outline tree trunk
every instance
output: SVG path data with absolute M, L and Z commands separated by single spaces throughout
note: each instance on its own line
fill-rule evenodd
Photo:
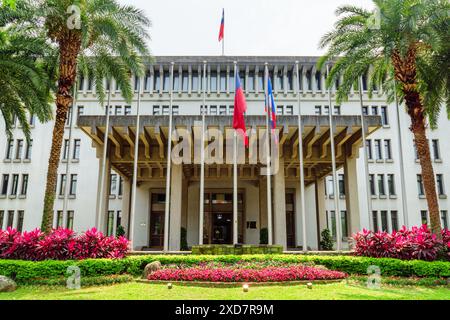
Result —
M 57 180 L 57 172 L 60 160 L 61 148 L 64 135 L 65 124 L 69 108 L 73 101 L 71 91 L 76 79 L 77 60 L 81 44 L 80 37 L 74 34 L 69 31 L 66 37 L 59 42 L 60 58 L 59 69 L 58 90 L 56 98 L 56 112 L 55 121 L 52 138 L 52 144 L 48 164 L 47 178 L 44 202 L 43 214 L 41 230 L 47 234 L 51 232 L 53 227 L 53 210 L 56 192 Z M 68 177 L 66 177 L 66 183 L 69 183 Z
M 421 167 L 423 183 L 429 212 L 431 229 L 432 233 L 436 235 L 438 239 L 442 239 L 440 216 L 436 187 L 435 177 L 430 154 L 430 150 L 428 140 L 426 134 L 426 121 L 422 101 L 419 93 L 417 89 L 416 68 L 416 56 L 417 44 L 412 43 L 409 48 L 404 58 L 401 57 L 398 51 L 393 51 L 392 60 L 394 67 L 396 80 L 401 83 L 408 114 L 411 120 L 411 125 L 410 129 L 414 135 L 416 148 Z

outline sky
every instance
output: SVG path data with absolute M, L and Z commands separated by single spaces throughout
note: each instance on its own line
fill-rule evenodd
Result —
M 318 48 L 318 44 L 322 35 L 331 30 L 336 19 L 335 12 L 336 8 L 344 4 L 350 4 L 370 9 L 374 7 L 371 0 L 117 0 L 123 4 L 131 4 L 145 11 L 152 22 L 152 26 L 150 30 L 151 39 L 149 46 L 153 55 L 220 55 L 222 51 L 221 45 L 218 41 L 219 28 L 223 7 L 225 11 L 225 55 L 282 55 L 315 56 L 320 55 L 325 51 Z

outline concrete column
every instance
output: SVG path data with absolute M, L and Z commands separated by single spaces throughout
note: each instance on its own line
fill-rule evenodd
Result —
M 172 164 L 172 173 L 171 182 L 172 186 L 170 204 L 170 213 L 169 240 L 169 251 L 180 251 L 180 235 L 181 227 L 182 205 L 183 195 L 182 191 L 183 181 L 183 174 L 182 165 L 178 165 Z
M 360 231 L 361 227 L 359 207 L 358 190 L 357 167 L 357 158 L 346 158 L 344 165 L 345 188 L 346 194 L 346 206 L 349 230 L 349 235 Z
M 302 93 L 305 94 L 308 90 L 308 83 L 307 79 L 305 66 L 303 66 L 302 71 Z
M 127 236 L 128 236 L 129 224 L 130 207 L 131 193 L 131 181 L 128 179 L 123 178 L 122 199 L 122 207 L 121 205 L 122 217 L 121 224 L 124 228 Z
M 318 223 L 318 238 L 320 244 L 320 234 L 323 230 L 327 228 L 327 222 L 325 202 L 325 178 L 320 178 L 322 179 L 316 179 L 315 184 L 315 198 L 316 204 L 315 202 L 316 210 L 316 228 Z M 331 219 L 329 225 L 331 226 Z
M 281 245 L 286 249 L 287 248 L 286 225 L 286 211 L 285 188 L 285 181 L 284 160 L 282 157 L 279 162 L 279 169 L 274 176 L 273 193 L 273 204 L 274 208 L 273 212 L 274 218 L 274 224 L 273 228 L 274 232 L 274 244 Z

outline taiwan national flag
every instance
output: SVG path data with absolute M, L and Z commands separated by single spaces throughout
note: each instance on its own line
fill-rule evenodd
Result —
M 245 142 L 245 146 L 248 147 L 248 137 L 246 133 L 245 119 L 244 115 L 247 109 L 245 97 L 242 88 L 240 79 L 238 73 L 236 71 L 236 81 L 235 98 L 234 103 L 233 124 L 233 128 L 237 130 L 242 129 L 237 132 L 244 135 Z
M 218 41 L 221 42 L 219 41 L 223 40 L 224 36 L 224 8 L 223 10 L 222 17 L 220 27 Z
M 274 134 L 275 133 L 277 117 L 276 116 L 276 107 L 275 103 L 274 98 L 271 81 L 270 76 L 268 79 L 268 96 L 267 94 L 268 102 L 266 99 L 265 103 L 266 101 L 265 111 L 269 113 L 269 121 L 270 127 L 272 130 L 272 134 Z M 278 144 L 278 138 L 275 134 L 275 143 Z

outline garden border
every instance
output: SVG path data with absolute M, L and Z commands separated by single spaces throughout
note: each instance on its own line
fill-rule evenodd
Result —
M 187 286 L 210 287 L 231 288 L 236 287 L 240 287 L 246 284 L 250 286 L 275 286 L 302 285 L 306 285 L 307 283 L 318 284 L 318 285 L 323 284 L 337 283 L 347 280 L 345 279 L 316 280 L 303 280 L 291 281 L 275 282 L 271 281 L 261 282 L 224 282 L 202 281 L 182 281 L 160 280 L 154 280 L 138 279 L 135 281 L 140 283 L 155 284 L 166 284 L 170 283 L 174 285 Z

